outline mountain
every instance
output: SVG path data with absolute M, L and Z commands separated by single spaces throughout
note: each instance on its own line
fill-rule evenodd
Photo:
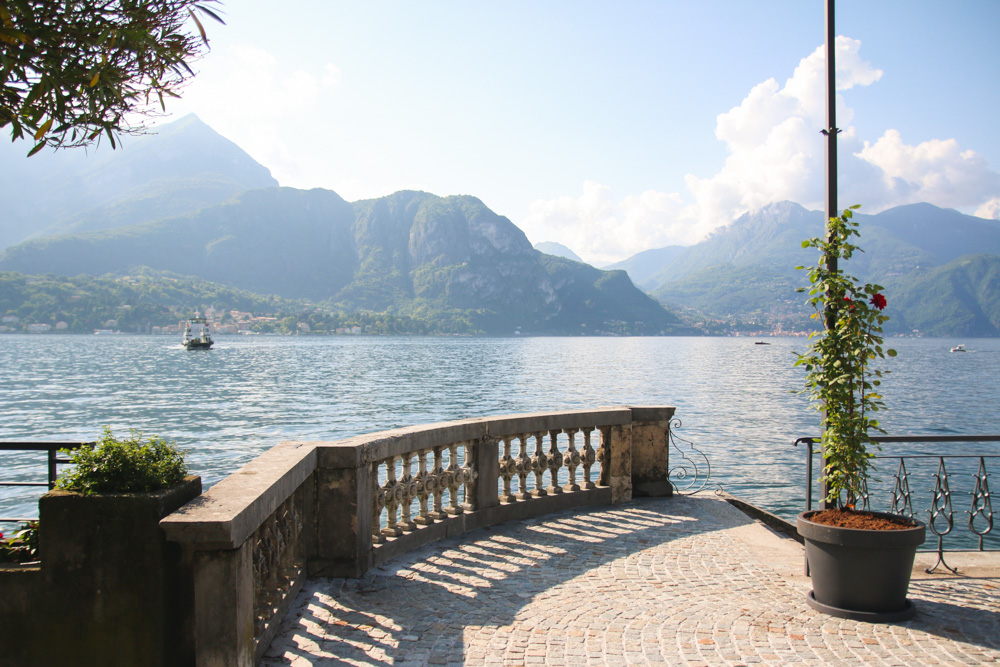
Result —
M 942 266 L 916 271 L 906 276 L 901 276 L 886 283 L 886 290 L 895 299 L 892 304 L 897 315 L 888 330 L 908 333 L 915 330 L 930 336 L 1000 336 L 1000 256 L 979 254 L 963 256 Z
M 802 240 L 823 234 L 824 213 L 807 210 L 793 202 L 779 202 L 746 214 L 697 245 L 684 248 L 672 247 L 644 252 L 614 266 L 628 269 L 633 280 L 670 308 L 688 309 L 734 323 L 755 323 L 783 330 L 801 331 L 808 328 L 803 296 L 794 291 L 807 283 L 806 271 L 795 271 L 796 265 L 812 266 L 819 260 L 815 250 L 802 248 Z M 891 318 L 887 332 L 934 331 L 936 335 L 993 335 L 1000 320 L 990 313 L 998 292 L 985 283 L 982 290 L 950 291 L 942 285 L 959 279 L 970 255 L 1000 256 L 1000 222 L 982 219 L 926 204 L 912 204 L 869 215 L 855 213 L 861 236 L 859 244 L 864 250 L 842 266 L 846 272 L 883 285 L 903 296 L 911 293 L 915 284 L 933 288 L 922 299 L 906 297 L 897 300 L 890 292 Z M 952 313 L 955 319 L 942 317 L 935 323 L 920 312 Z M 947 266 L 943 272 L 929 271 Z
M 217 133 L 192 114 L 174 122 L 157 127 L 152 134 L 125 138 L 116 151 L 105 144 L 93 150 L 68 150 L 40 153 L 26 160 L 19 144 L 1 145 L 0 150 L 0 171 L 6 175 L 0 182 L 0 197 L 5 203 L 4 214 L 0 221 L 0 250 L 29 238 L 113 228 L 186 214 L 226 200 L 235 194 L 251 189 L 278 186 L 267 169 L 256 162 L 235 144 Z
M 518 228 L 471 196 L 440 197 L 423 192 L 405 192 L 349 204 L 331 191 L 270 188 L 243 192 L 222 203 L 177 217 L 113 229 L 31 240 L 6 250 L 0 258 L 0 269 L 28 274 L 89 275 L 130 272 L 139 266 L 205 279 L 247 291 L 326 302 L 338 308 L 392 312 L 421 319 L 467 317 L 474 329 L 492 333 L 578 334 L 583 333 L 691 333 L 695 332 L 635 287 L 623 271 L 609 272 L 537 252 Z
M 636 284 L 644 288 L 651 289 L 657 286 L 655 276 L 666 266 L 670 265 L 679 257 L 689 250 L 685 246 L 669 246 L 667 247 L 643 251 L 627 259 L 604 267 L 610 270 L 625 270 Z
M 534 249 L 546 254 L 567 259 L 581 263 L 586 263 L 569 248 L 559 243 L 553 242 L 539 242 L 534 245 Z

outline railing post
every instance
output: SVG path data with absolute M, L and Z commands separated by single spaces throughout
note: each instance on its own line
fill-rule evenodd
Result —
M 611 489 L 611 503 L 616 504 L 630 501 L 632 497 L 632 423 L 619 424 L 601 428 L 602 446 L 605 459 L 602 463 L 602 483 L 606 483 Z
M 487 436 L 475 441 L 475 451 L 473 459 L 473 468 L 475 472 L 473 503 L 472 510 L 482 510 L 500 505 L 498 482 L 500 474 L 499 453 L 499 438 Z
M 670 422 L 676 410 L 672 407 L 632 407 L 631 460 L 632 496 L 640 497 L 673 496 L 673 487 L 667 477 L 670 469 L 669 458 L 669 434 Z
M 332 445 L 322 444 L 317 449 L 317 465 L 315 481 L 315 531 L 314 535 L 315 553 L 311 554 L 308 565 L 310 576 L 359 577 L 372 567 L 373 561 L 372 545 L 374 504 L 376 480 L 372 478 L 372 464 L 362 456 L 364 447 L 349 440 L 342 444 Z
M 225 550 L 195 551 L 194 558 L 195 647 L 198 667 L 251 667 L 254 663 L 254 576 L 252 559 L 253 547 L 252 540 L 248 540 L 236 549 Z

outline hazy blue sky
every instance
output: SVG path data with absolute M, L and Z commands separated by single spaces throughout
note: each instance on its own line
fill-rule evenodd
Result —
M 692 243 L 744 211 L 782 198 L 823 209 L 823 0 L 682 0 L 595 2 L 575 0 L 438 1 L 230 0 L 223 6 L 228 26 L 208 24 L 213 50 L 195 68 L 201 72 L 180 100 L 167 107 L 177 117 L 192 111 L 268 167 L 283 186 L 331 188 L 349 200 L 380 196 L 402 189 L 421 189 L 441 195 L 472 194 L 522 228 L 532 241 L 558 240 L 594 263 L 619 259 L 649 248 Z M 1000 217 L 1000 1 L 985 0 L 839 0 L 837 21 L 840 106 L 841 206 L 860 202 L 868 213 L 911 201 L 926 201 L 986 217 Z

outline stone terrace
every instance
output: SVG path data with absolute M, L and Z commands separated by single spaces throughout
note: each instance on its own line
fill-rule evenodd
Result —
M 311 579 L 299 594 L 263 660 L 264 665 L 406 664 L 411 665 L 622 665 L 666 664 L 713 665 L 778 664 L 954 665 L 1000 663 L 1000 571 L 997 554 L 949 554 L 949 563 L 960 565 L 960 575 L 925 575 L 921 569 L 935 561 L 921 554 L 909 592 L 919 612 L 911 622 L 877 625 L 833 618 L 810 610 L 804 599 L 811 586 L 803 573 L 802 547 L 711 494 L 696 496 L 638 500 L 609 508 L 579 509 L 496 525 L 432 544 L 377 567 L 360 579 Z

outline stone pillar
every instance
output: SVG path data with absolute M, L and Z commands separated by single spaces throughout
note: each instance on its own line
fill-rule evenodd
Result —
M 253 546 L 251 537 L 238 549 L 194 552 L 195 623 L 195 643 L 198 667 L 254 667 L 254 576 L 252 558 Z
M 310 576 L 359 577 L 372 567 L 373 510 L 375 482 L 372 478 L 372 464 L 362 461 L 357 447 L 319 446 L 317 453 L 317 466 L 315 480 L 314 551 L 310 557 L 308 567 Z
M 606 427 L 601 429 L 605 460 L 602 468 L 606 466 L 607 470 L 606 475 L 602 475 L 602 482 L 611 487 L 612 503 L 617 504 L 630 501 L 632 497 L 632 424 L 623 424 Z
M 476 473 L 474 501 L 473 510 L 481 510 L 500 505 L 498 488 L 499 470 L 499 439 L 494 437 L 485 437 L 476 442 L 473 469 Z
M 668 479 L 669 465 L 669 433 L 670 421 L 674 414 L 674 407 L 657 407 L 655 408 L 632 408 L 632 434 L 631 438 L 632 460 L 631 477 L 633 492 L 634 497 L 672 496 L 673 488 Z

